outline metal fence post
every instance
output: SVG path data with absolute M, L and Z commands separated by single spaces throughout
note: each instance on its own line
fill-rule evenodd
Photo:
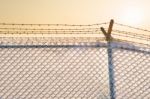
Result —
M 102 31 L 106 38 L 107 43 L 107 47 L 108 61 L 108 66 L 109 76 L 109 80 L 110 94 L 111 99 L 115 99 L 115 91 L 114 82 L 115 84 L 114 79 L 114 71 L 113 67 L 114 69 L 113 63 L 112 48 L 111 44 L 112 40 L 111 34 L 114 21 L 115 20 L 111 20 L 109 26 L 108 31 L 107 33 L 103 27 L 101 27 L 101 31 Z

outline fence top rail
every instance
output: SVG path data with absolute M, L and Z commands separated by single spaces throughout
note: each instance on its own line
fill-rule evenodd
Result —
M 66 44 L 62 45 L 64 44 L 60 45 L 62 44 L 56 45 L 58 44 L 52 45 L 10 45 L 12 44 L 8 45 L 0 45 L 0 49 L 3 48 L 107 48 L 107 44 L 105 43 L 101 43 L 93 44 L 95 43 L 91 44 L 82 43 L 80 44 L 72 44 L 68 45 Z M 149 49 L 142 47 L 144 48 L 140 47 L 142 48 L 139 48 L 135 46 L 130 47 L 132 46 L 125 46 L 113 45 L 113 44 L 111 45 L 112 49 L 116 50 L 114 49 L 125 50 L 135 52 L 146 54 L 149 54 L 150 56 L 150 50 L 147 50 Z

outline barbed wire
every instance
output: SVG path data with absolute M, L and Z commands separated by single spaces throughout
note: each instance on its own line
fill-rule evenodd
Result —
M 126 37 L 134 38 L 137 39 L 150 40 L 150 35 L 140 34 L 135 33 L 133 32 L 123 31 L 117 30 L 113 30 L 113 31 L 112 35 L 116 35 Z M 116 33 L 117 33 L 118 34 L 116 34 Z
M 121 26 L 130 28 L 142 31 L 146 32 L 150 32 L 150 30 L 141 28 L 131 26 L 122 24 L 120 23 L 113 23 L 120 26 Z
M 146 38 L 136 37 L 129 35 L 124 35 L 113 33 L 113 36 L 125 37 L 128 38 L 140 40 L 144 40 L 147 41 L 149 39 Z
M 0 27 L 0 34 L 102 34 L 102 30 L 101 32 L 99 25 L 108 24 L 108 22 L 102 22 L 104 23 L 92 24 L 82 25 L 66 24 L 24 24 L 8 23 L 0 23 L 0 25 L 3 27 Z M 127 31 L 116 30 L 114 29 L 111 31 L 113 32 L 112 35 L 114 35 L 124 37 L 132 38 L 142 40 L 150 40 L 150 35 L 141 34 Z M 139 28 L 126 25 L 118 23 L 114 23 L 121 26 L 129 27 L 127 28 L 132 28 L 138 30 L 147 31 L 145 32 L 150 32 L 149 30 L 147 30 Z M 49 27 L 45 28 L 47 27 L 42 28 L 38 27 L 33 27 L 36 26 L 56 26 L 54 27 Z M 85 26 L 99 26 L 97 27 L 83 27 Z M 30 27 L 25 27 L 23 26 L 32 26 Z M 11 26 L 16 26 L 14 27 L 9 27 Z M 106 28 L 105 28 L 106 30 L 108 29 Z M 20 26 L 22 27 L 17 27 Z M 63 27 L 58 27 L 61 26 Z M 75 27 L 76 26 L 78 27 Z M 64 27 L 66 28 L 63 28 Z M 72 27 L 74 28 L 71 28 Z
M 113 28 L 112 32 L 124 33 L 125 34 L 137 36 L 146 37 L 150 37 L 150 35 L 142 34 L 143 33 L 138 33 L 127 31 L 125 31 L 114 29 Z

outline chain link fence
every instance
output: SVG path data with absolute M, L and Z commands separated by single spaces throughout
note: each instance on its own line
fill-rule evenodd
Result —
M 68 33 L 77 33 L 82 35 L 75 37 L 48 37 L 42 35 L 43 37 L 24 37 L 24 31 L 33 33 L 33 36 L 37 31 L 30 32 L 31 28 L 12 28 L 17 34 L 17 36 L 11 37 L 15 34 L 13 34 L 9 37 L 0 37 L 0 99 L 150 99 L 150 39 L 148 35 L 137 34 L 135 35 L 126 31 L 122 32 L 123 31 L 114 30 L 112 34 L 113 39 L 110 43 L 106 42 L 103 35 L 99 36 L 100 35 L 99 26 L 90 28 L 83 28 L 79 25 L 80 29 L 71 29 L 49 29 L 37 28 L 32 30 L 43 30 L 47 33 L 54 32 L 61 33 L 65 33 L 64 30 Z M 4 27 L 1 36 L 10 35 L 10 31 L 5 31 L 10 28 Z M 85 35 L 86 35 L 88 29 L 88 33 L 99 34 L 94 37 L 79 37 Z M 20 23 L 15 25 L 21 25 Z M 15 30 L 19 29 L 19 32 Z M 36 26 L 40 26 L 40 24 Z M 57 27 L 58 25 L 54 26 Z

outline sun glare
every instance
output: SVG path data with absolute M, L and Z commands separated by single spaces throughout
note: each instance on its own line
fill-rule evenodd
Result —
M 134 25 L 140 24 L 143 20 L 144 17 L 143 12 L 141 9 L 130 7 L 127 8 L 121 12 L 120 19 L 122 22 L 127 24 Z

